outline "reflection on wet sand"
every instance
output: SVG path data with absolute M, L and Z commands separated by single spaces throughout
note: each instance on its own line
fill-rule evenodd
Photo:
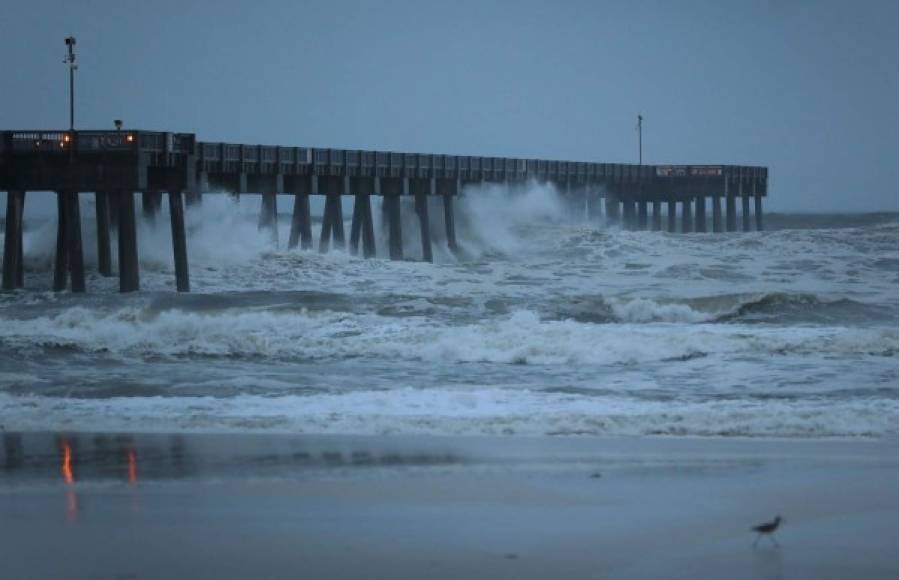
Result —
M 26 479 L 52 481 L 61 477 L 67 488 L 86 481 L 121 481 L 130 485 L 146 480 L 164 480 L 232 473 L 236 470 L 254 476 L 297 476 L 307 469 L 326 469 L 364 467 L 426 467 L 461 463 L 462 459 L 453 453 L 416 450 L 383 450 L 376 453 L 367 449 L 333 448 L 320 444 L 307 444 L 299 439 L 286 446 L 272 446 L 256 445 L 241 447 L 238 439 L 193 437 L 190 442 L 199 448 L 193 449 L 179 435 L 107 435 L 76 434 L 66 435 L 5 433 L 0 473 L 0 485 L 21 482 Z

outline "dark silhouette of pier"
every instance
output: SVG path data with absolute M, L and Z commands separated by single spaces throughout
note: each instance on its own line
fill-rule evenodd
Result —
M 422 246 L 421 258 L 431 262 L 434 239 L 430 230 L 428 198 L 442 198 L 446 243 L 451 251 L 457 250 L 453 201 L 468 185 L 483 183 L 523 184 L 532 181 L 553 184 L 563 197 L 585 210 L 590 219 L 629 229 L 664 229 L 670 232 L 737 232 L 737 199 L 741 202 L 742 231 L 753 229 L 751 204 L 754 200 L 754 228 L 763 228 L 762 198 L 767 195 L 768 173 L 765 167 L 725 165 L 652 165 L 580 162 L 199 142 L 193 134 L 133 130 L 99 131 L 53 131 L 23 130 L 0 132 L 0 190 L 8 191 L 2 279 L 3 290 L 23 288 L 22 219 L 27 191 L 56 191 L 58 202 L 58 228 L 53 290 L 86 291 L 79 200 L 80 193 L 94 193 L 96 202 L 98 272 L 112 276 L 110 228 L 117 228 L 120 291 L 129 292 L 140 289 L 135 204 L 135 193 L 141 193 L 143 218 L 155 221 L 164 194 L 168 194 L 177 291 L 190 291 L 184 204 L 199 203 L 204 193 L 257 194 L 263 196 L 259 225 L 277 237 L 277 196 L 295 196 L 288 247 L 313 248 L 309 195 L 326 196 L 319 248 L 345 247 L 342 196 L 352 195 L 354 204 L 349 237 L 349 251 L 369 257 L 376 255 L 371 196 L 382 196 L 390 259 L 403 260 L 401 197 L 413 197 Z M 706 213 L 711 204 L 711 225 Z

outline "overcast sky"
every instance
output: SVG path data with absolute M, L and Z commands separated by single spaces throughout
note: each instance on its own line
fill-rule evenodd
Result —
M 263 1 L 69 1 L 1 0 L 0 7 L 0 121 L 1 128 L 65 128 L 68 118 L 64 36 L 72 33 L 78 39 L 77 127 L 110 128 L 115 117 L 132 127 L 197 133 L 204 140 L 620 162 L 637 160 L 636 114 L 645 115 L 644 147 L 646 162 L 763 164 L 771 168 L 771 195 L 766 207 L 775 210 L 899 210 L 899 71 L 899 2 L 895 1 L 544 1 Z

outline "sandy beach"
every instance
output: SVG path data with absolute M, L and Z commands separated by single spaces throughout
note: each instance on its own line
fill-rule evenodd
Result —
M 324 437 L 221 435 L 5 434 L 0 476 L 0 541 L 3 578 L 518 578 L 895 578 L 899 572 L 899 446 L 894 442 L 671 439 Z M 786 519 L 775 544 L 764 537 L 755 547 L 750 526 L 778 515 Z

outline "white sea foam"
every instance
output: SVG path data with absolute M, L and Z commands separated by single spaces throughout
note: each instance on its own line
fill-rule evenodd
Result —
M 0 409 L 4 428 L 11 430 L 37 430 L 48 429 L 164 432 L 179 431 L 204 432 L 230 431 L 335 434 L 532 435 L 628 435 L 783 437 L 882 437 L 899 435 L 899 401 L 853 401 L 835 406 L 832 402 L 734 401 L 692 402 L 680 401 L 650 402 L 611 397 L 586 398 L 560 394 L 483 387 L 463 390 L 397 388 L 392 390 L 306 396 L 258 397 L 245 395 L 227 398 L 205 397 L 184 398 L 174 397 L 115 398 L 99 400 L 48 399 L 10 396 L 0 393 Z

